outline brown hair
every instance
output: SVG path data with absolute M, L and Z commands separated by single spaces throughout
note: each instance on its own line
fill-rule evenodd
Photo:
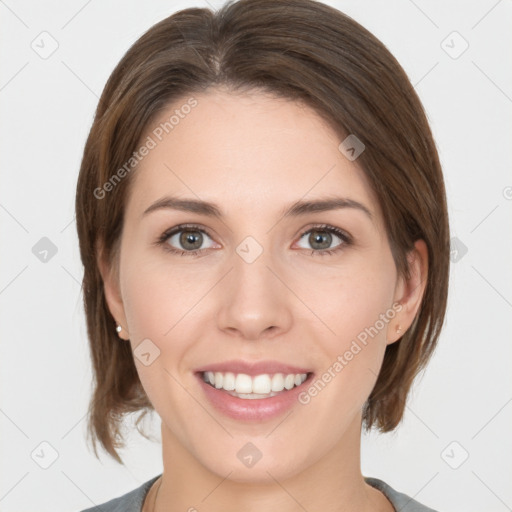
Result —
M 133 44 L 112 72 L 101 96 L 83 154 L 76 192 L 76 217 L 81 257 L 84 267 L 83 294 L 94 376 L 94 391 L 88 411 L 88 434 L 92 436 L 95 456 L 97 440 L 115 460 L 122 463 L 116 449 L 125 446 L 121 429 L 125 413 L 140 412 L 136 425 L 152 407 L 139 380 L 129 344 L 118 339 L 113 318 L 107 306 L 97 260 L 100 243 L 103 250 L 101 256 L 117 276 L 117 260 L 127 194 L 132 180 L 131 173 L 110 187 L 108 194 L 98 192 L 130 159 L 154 116 L 171 102 L 216 86 L 227 86 L 231 92 L 257 90 L 310 105 L 343 137 L 353 133 L 366 147 L 358 160 L 378 198 L 399 276 L 410 277 L 406 255 L 417 239 L 423 239 L 428 247 L 428 274 L 424 296 L 414 322 L 400 340 L 387 346 L 380 375 L 364 407 L 363 420 L 367 430 L 375 425 L 383 432 L 393 430 L 402 419 L 406 397 L 417 373 L 424 368 L 436 345 L 445 316 L 449 275 L 449 227 L 443 176 L 436 148 L 422 104 L 401 66 L 380 41 L 350 17 L 333 8 L 313 0 L 242 0 L 225 4 L 218 12 L 196 7 L 182 10 L 154 25 Z

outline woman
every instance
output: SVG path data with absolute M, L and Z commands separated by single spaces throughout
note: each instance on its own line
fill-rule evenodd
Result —
M 77 186 L 76 215 L 84 275 L 82 288 L 96 385 L 89 409 L 89 434 L 120 463 L 116 449 L 123 446 L 120 428 L 125 413 L 155 411 L 161 418 L 163 472 L 136 489 L 101 506 L 101 510 L 157 511 L 230 510 L 432 511 L 381 480 L 360 474 L 360 429 L 392 430 L 400 423 L 411 384 L 435 349 L 445 315 L 449 269 L 449 231 L 443 176 L 432 135 L 420 101 L 398 62 L 374 36 L 342 12 L 312 0 L 239 0 L 214 13 L 206 9 L 185 9 L 152 26 L 126 53 L 105 86 L 85 148 Z

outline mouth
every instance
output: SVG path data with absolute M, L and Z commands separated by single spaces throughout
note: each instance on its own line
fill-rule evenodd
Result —
M 237 421 L 250 422 L 263 422 L 280 417 L 286 412 L 300 404 L 299 397 L 310 384 L 315 373 L 306 367 L 298 366 L 276 360 L 264 360 L 252 361 L 245 359 L 237 359 L 209 364 L 195 369 L 194 373 L 203 392 L 203 396 L 212 407 L 219 413 Z
M 254 375 L 249 375 L 244 373 L 240 373 L 216 371 L 201 371 L 196 373 L 207 385 L 219 391 L 224 392 L 229 395 L 244 400 L 255 400 L 266 399 L 281 395 L 301 386 L 307 381 L 311 380 L 313 372 L 299 373 L 265 373 Z

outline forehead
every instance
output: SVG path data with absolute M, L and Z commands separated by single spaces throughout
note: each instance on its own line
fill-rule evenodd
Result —
M 337 149 L 342 139 L 328 123 L 307 105 L 257 92 L 241 94 L 233 94 L 220 90 L 214 90 L 207 93 L 190 95 L 169 105 L 157 115 L 147 128 L 142 140 L 152 139 L 155 145 L 139 163 L 133 175 L 128 209 L 140 213 L 151 203 L 167 194 L 198 198 L 220 204 L 226 212 L 244 210 L 248 213 L 281 211 L 283 205 L 302 199 L 333 195 L 343 196 L 366 204 L 377 218 L 378 214 L 376 199 L 363 171 L 356 163 L 349 160 Z M 191 108 L 182 108 L 192 96 L 197 103 Z

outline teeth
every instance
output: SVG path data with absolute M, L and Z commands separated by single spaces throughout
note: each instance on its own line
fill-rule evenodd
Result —
M 279 373 L 275 374 L 272 378 L 271 388 L 273 392 L 283 391 L 284 387 L 284 378 L 283 374 Z
M 236 374 L 229 372 L 203 372 L 203 380 L 218 389 L 222 389 L 227 391 L 231 391 L 234 396 L 240 396 L 240 398 L 262 398 L 274 395 L 285 390 L 289 390 L 303 383 L 307 379 L 307 374 L 286 374 L 278 373 L 273 375 L 267 374 L 263 374 L 252 377 L 246 374 Z M 251 394 L 255 396 L 247 396 Z
M 288 390 L 292 389 L 294 387 L 295 381 L 295 375 L 291 374 L 287 375 L 284 381 L 284 387 Z
M 250 376 L 245 374 L 238 374 L 235 380 L 235 391 L 238 393 L 250 393 L 253 391 L 252 386 L 252 380 Z
M 216 372 L 214 375 L 214 384 L 217 389 L 218 389 L 222 388 L 223 382 L 223 374 L 219 372 Z
M 222 385 L 223 389 L 230 391 L 235 390 L 235 376 L 232 372 L 228 372 L 224 374 L 224 379 Z
M 271 379 L 269 375 L 257 375 L 252 380 L 252 392 L 259 394 L 267 394 L 271 392 L 272 383 Z

